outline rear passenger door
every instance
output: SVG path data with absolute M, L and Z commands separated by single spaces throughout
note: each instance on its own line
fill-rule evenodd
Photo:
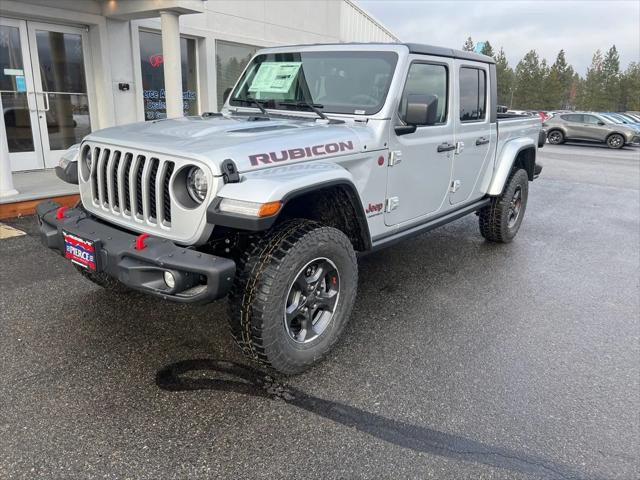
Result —
M 489 100 L 488 88 L 489 74 L 488 64 L 463 60 L 456 60 L 455 64 L 458 78 L 457 89 L 458 108 L 455 115 L 455 142 L 456 148 L 453 163 L 453 172 L 449 198 L 451 204 L 455 204 L 474 200 L 476 187 L 482 174 L 490 164 L 491 157 L 490 153 L 495 147 L 495 131 L 492 135 L 490 123 L 490 116 L 488 112 Z
M 385 225 L 395 225 L 414 220 L 417 223 L 421 217 L 428 217 L 442 210 L 443 204 L 448 206 L 447 195 L 450 182 L 454 138 L 453 121 L 454 114 L 451 101 L 453 60 L 448 58 L 411 55 L 411 62 L 405 75 L 405 84 L 401 96 L 398 100 L 398 108 L 390 130 L 389 147 L 391 154 L 389 162 L 387 182 L 387 196 L 385 208 Z M 436 123 L 432 125 L 419 125 L 413 133 L 405 134 L 398 134 L 393 127 L 406 125 L 405 119 L 408 95 L 434 95 L 437 99 Z

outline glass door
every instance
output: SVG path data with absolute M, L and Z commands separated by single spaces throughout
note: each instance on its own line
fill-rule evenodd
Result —
M 45 168 L 55 167 L 63 151 L 72 145 L 78 143 L 92 130 L 90 110 L 90 97 L 88 88 L 91 84 L 85 63 L 89 58 L 87 47 L 87 33 L 85 29 L 31 22 L 27 22 L 31 61 L 33 66 L 34 99 L 37 112 L 41 147 Z
M 43 168 L 44 162 L 40 145 L 40 138 L 34 86 L 29 53 L 26 21 L 0 18 L 0 105 L 2 109 L 5 131 L 0 134 L 6 134 L 12 171 L 30 170 Z

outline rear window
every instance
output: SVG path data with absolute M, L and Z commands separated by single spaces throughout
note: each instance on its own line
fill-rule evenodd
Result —
M 484 70 L 475 68 L 463 67 L 460 70 L 460 120 L 464 122 L 469 121 L 479 121 L 485 119 L 486 115 L 486 74 Z

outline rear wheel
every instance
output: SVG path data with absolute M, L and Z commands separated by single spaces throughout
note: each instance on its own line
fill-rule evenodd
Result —
M 619 149 L 623 147 L 624 145 L 624 139 L 622 135 L 618 134 L 612 134 L 607 138 L 606 142 L 608 147 L 612 149 Z
M 547 139 L 550 144 L 554 144 L 556 145 L 564 143 L 565 138 L 563 132 L 559 130 L 553 130 L 548 133 L 547 138 Z
M 513 171 L 501 195 L 493 198 L 490 205 L 481 209 L 479 213 L 479 221 L 480 231 L 483 237 L 490 241 L 504 243 L 510 243 L 516 235 L 521 225 L 526 208 L 528 197 L 528 175 L 524 169 L 518 169 Z
M 338 340 L 349 318 L 355 299 L 357 287 L 357 264 L 354 250 L 348 238 L 339 230 L 306 220 L 297 219 L 284 224 L 254 243 L 238 261 L 236 278 L 229 299 L 230 312 L 229 319 L 233 337 L 246 355 L 256 361 L 286 374 L 298 373 L 308 368 L 326 355 Z

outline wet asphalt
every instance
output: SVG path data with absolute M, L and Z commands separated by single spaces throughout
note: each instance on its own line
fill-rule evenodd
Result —
M 93 479 L 227 478 L 392 479 L 532 479 L 536 478 L 636 479 L 640 470 L 640 256 L 640 148 L 615 151 L 589 146 L 546 146 L 541 152 L 544 175 L 530 186 L 529 203 L 522 229 L 512 245 L 493 245 L 480 238 L 475 215 L 359 260 L 360 282 L 356 307 L 343 339 L 327 360 L 303 375 L 287 378 L 264 374 L 245 360 L 227 335 L 225 303 L 194 307 L 177 305 L 141 296 L 113 296 L 82 279 L 64 259 L 40 246 L 32 217 L 7 222 L 28 231 L 29 235 L 0 241 L 0 478 Z

